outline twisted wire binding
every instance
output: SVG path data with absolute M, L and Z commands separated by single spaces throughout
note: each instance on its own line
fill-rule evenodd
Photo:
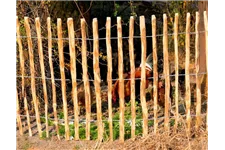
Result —
M 206 72 L 202 72 L 197 74 L 196 73 L 186 74 L 178 74 L 178 76 L 184 76 L 189 75 L 189 76 L 204 75 L 208 73 Z M 176 76 L 175 74 L 171 74 L 171 75 L 159 75 L 159 78 L 163 79 L 165 76 L 168 76 L 172 77 Z M 47 80 L 52 80 L 52 78 L 46 77 L 44 78 Z M 24 76 L 24 78 L 33 78 L 30 76 Z M 41 77 L 35 77 L 35 79 L 44 79 Z M 114 78 L 116 79 L 112 79 L 112 81 L 115 81 L 120 79 L 118 78 Z M 141 80 L 141 78 L 134 78 L 134 80 Z M 63 79 L 53 79 L 56 81 L 60 81 Z M 18 78 L 22 78 L 22 77 L 20 74 L 19 76 L 15 76 Z M 75 79 L 78 81 L 83 81 L 83 79 Z M 145 78 L 148 79 L 154 79 L 154 77 L 148 77 L 150 78 Z M 122 79 L 126 81 L 127 80 L 131 80 L 131 78 L 127 78 L 129 79 Z M 93 82 L 95 81 L 92 79 L 87 80 Z M 71 79 L 64 79 L 67 81 L 71 81 Z M 102 83 L 104 80 L 101 80 Z
M 101 40 L 105 40 L 108 38 L 99 38 L 95 39 L 91 38 L 86 38 L 87 41 Z M 196 32 L 190 32 L 188 33 L 192 35 L 194 34 L 198 34 L 196 33 L 201 34 L 207 32 L 205 31 L 200 31 Z M 15 36 L 18 38 L 29 38 L 36 39 L 39 37 L 35 37 L 21 36 Z M 118 39 L 118 37 L 112 37 L 109 39 L 114 40 Z M 186 32 L 181 32 L 176 35 L 179 35 L 186 34 Z M 175 35 L 174 33 L 169 33 L 166 35 L 170 36 Z M 141 36 L 133 36 L 134 39 L 139 38 L 141 38 Z M 82 38 L 73 38 L 73 40 L 82 40 Z M 156 37 L 160 37 L 164 35 L 162 34 L 157 34 Z M 120 37 L 123 39 L 128 39 L 131 37 Z M 50 38 L 53 40 L 59 40 L 59 38 Z M 69 38 L 60 38 L 63 40 L 69 40 Z M 146 36 L 146 38 L 150 38 L 154 36 L 151 35 L 150 36 Z M 46 37 L 40 37 L 43 39 L 49 39 Z
M 80 123 L 86 123 L 86 120 L 84 120 L 80 119 L 79 122 Z M 130 123 L 131 123 L 132 120 L 130 119 L 126 119 L 125 122 Z M 204 113 L 199 116 L 203 117 L 207 115 L 208 114 Z M 110 120 L 104 119 L 106 120 L 102 120 L 102 122 L 107 122 Z M 97 120 L 91 120 L 88 122 L 97 122 Z M 170 116 L 170 119 L 175 118 L 177 117 L 175 116 Z M 53 120 L 53 121 L 56 119 L 48 117 L 49 120 Z M 74 121 L 74 119 L 67 119 L 71 122 L 70 123 Z M 158 117 L 158 119 L 163 119 L 166 117 L 162 116 L 164 117 Z M 62 122 L 65 120 L 63 119 L 59 119 L 57 120 Z M 136 121 L 143 121 L 143 119 L 136 119 Z M 111 120 L 114 122 L 118 122 L 121 120 Z M 150 118 L 148 119 L 149 121 L 154 120 L 154 118 Z M 28 117 L 25 115 L 18 115 L 22 117 Z M 192 113 L 191 117 L 195 117 L 198 115 L 193 115 Z M 30 116 L 30 118 L 36 118 L 36 116 Z M 179 116 L 185 117 L 186 115 L 186 114 L 185 115 L 181 115 Z M 40 118 L 45 118 L 44 116 L 40 116 Z

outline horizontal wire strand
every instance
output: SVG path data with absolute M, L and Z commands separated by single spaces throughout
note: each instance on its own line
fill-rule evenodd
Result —
M 91 38 L 86 38 L 87 41 L 102 40 L 106 40 L 106 38 L 99 38 L 95 39 Z M 196 32 L 190 32 L 188 33 L 192 35 L 194 34 L 198 34 L 205 33 L 205 31 L 200 31 Z M 29 38 L 28 36 L 15 36 L 18 38 Z M 118 37 L 112 37 L 109 39 L 114 40 L 118 39 Z M 179 33 L 177 34 L 179 35 L 186 34 L 186 32 L 181 32 Z M 157 34 L 156 37 L 161 37 L 164 35 L 162 34 Z M 136 38 L 141 38 L 141 36 L 133 36 L 134 40 Z M 172 33 L 168 33 L 167 35 L 171 36 L 176 34 Z M 82 40 L 82 38 L 72 38 L 75 40 Z M 150 38 L 154 36 L 151 35 L 150 36 L 146 36 L 146 38 Z M 48 40 L 48 38 L 46 37 L 42 37 L 40 38 Z M 122 39 L 129 39 L 129 37 L 122 37 Z M 53 40 L 58 40 L 59 38 L 50 38 Z M 69 40 L 69 38 L 61 38 L 63 40 Z M 30 37 L 30 38 L 35 39 L 37 39 L 37 37 Z
M 178 74 L 178 76 L 184 76 L 188 75 L 192 76 L 196 76 L 196 74 L 197 73 L 192 73 L 190 74 Z M 197 75 L 204 75 L 208 73 L 206 72 L 200 72 L 202 73 L 198 73 Z M 159 75 L 159 79 L 160 78 L 162 79 L 166 76 L 168 75 Z M 57 81 L 61 81 L 63 79 L 56 78 L 53 80 Z M 46 77 L 44 78 L 47 80 L 52 80 L 52 78 Z M 173 77 L 177 75 L 175 74 L 172 74 L 170 75 L 167 76 Z M 23 76 L 20 75 L 16 76 L 16 78 L 23 78 L 21 77 Z M 33 78 L 30 76 L 24 76 L 24 78 Z M 118 78 L 114 78 L 116 79 L 112 79 L 112 81 L 115 81 L 120 79 Z M 35 77 L 35 79 L 42 79 L 42 77 Z M 141 78 L 134 78 L 134 80 L 141 80 Z M 123 79 L 124 81 L 129 80 L 131 80 L 131 78 L 127 78 L 129 79 Z M 78 81 L 83 81 L 83 79 L 75 79 Z M 154 79 L 154 77 L 148 77 L 150 78 L 145 78 L 148 79 Z M 95 81 L 92 79 L 87 80 L 93 82 Z M 71 81 L 71 79 L 66 79 L 66 81 Z M 103 82 L 106 80 L 101 80 L 101 82 Z
M 83 123 L 81 122 L 85 123 L 87 121 L 85 120 L 80 119 L 79 123 Z M 129 123 L 130 122 L 131 124 L 131 119 L 126 119 L 128 120 L 124 120 Z M 91 120 L 89 121 L 91 122 L 96 122 L 98 121 L 93 119 Z M 177 116 L 170 116 L 170 119 L 172 119 L 176 117 Z M 54 118 L 48 117 L 49 120 L 53 120 L 54 122 Z M 105 119 L 101 121 L 105 122 L 109 122 L 108 121 L 107 119 Z M 26 117 L 28 116 L 24 115 L 20 115 L 19 116 L 27 118 Z M 143 121 L 143 119 L 136 119 L 136 121 Z M 114 122 L 118 122 L 121 120 L 111 120 Z M 206 113 L 204 113 L 199 116 L 206 116 Z M 148 119 L 149 121 L 154 120 L 154 118 L 150 118 Z M 73 119 L 69 119 L 69 121 L 73 122 L 75 120 Z M 36 118 L 36 116 L 30 116 L 30 118 Z M 157 119 L 163 119 L 166 117 L 160 117 Z M 64 119 L 58 119 L 58 121 L 64 121 Z M 191 115 L 191 117 L 195 117 L 198 115 Z M 185 117 L 186 115 L 185 113 L 184 115 L 180 115 L 180 116 Z M 45 116 L 40 116 L 40 118 L 45 118 Z

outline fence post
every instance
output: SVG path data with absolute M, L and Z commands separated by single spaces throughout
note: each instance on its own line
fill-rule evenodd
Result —
M 60 18 L 58 18 L 57 21 L 57 26 L 58 42 L 58 46 L 59 56 L 60 66 L 61 82 L 62 90 L 63 106 L 64 115 L 65 125 L 65 139 L 68 140 L 70 139 L 69 127 L 68 114 L 67 106 L 66 91 L 66 83 L 65 79 L 64 64 L 64 57 L 63 48 L 62 31 L 62 23 Z
M 17 37 L 17 42 L 19 47 L 19 51 L 20 65 L 22 80 L 22 96 L 24 99 L 24 87 L 25 89 L 24 85 L 25 87 L 24 82 L 24 58 L 23 49 L 22 42 L 20 36 L 20 24 L 18 19 L 18 15 L 16 18 L 16 23 L 17 29 L 16 27 Z
M 39 103 L 37 98 L 36 95 L 35 79 L 35 75 L 34 62 L 33 49 L 31 37 L 30 25 L 29 24 L 29 19 L 28 17 L 24 17 L 24 23 L 26 31 L 28 46 L 30 62 L 31 81 L 31 85 L 32 97 L 34 103 L 35 113 L 37 125 L 39 136 L 40 137 L 42 137 L 42 132 L 41 127 L 40 116 L 38 107 L 38 103 Z
M 164 63 L 163 67 L 164 65 L 164 69 L 163 73 L 164 71 L 165 83 L 165 115 L 164 126 L 166 131 L 169 131 L 169 117 L 170 103 L 171 105 L 170 98 L 170 85 L 169 68 L 168 51 L 168 33 L 167 22 L 167 18 L 166 14 L 163 14 L 163 53 Z
M 206 54 L 206 74 L 207 72 L 206 79 L 206 88 L 205 88 L 207 91 L 207 96 L 208 94 L 208 22 L 207 13 L 208 12 L 204 11 L 204 20 L 205 34 L 205 40 Z M 206 123 L 206 128 L 208 131 L 208 102 L 207 104 L 207 108 Z
M 131 115 L 132 119 L 131 130 L 131 138 L 135 138 L 135 126 L 136 114 L 135 97 L 135 71 L 134 54 L 134 45 L 133 41 L 134 29 L 134 18 L 132 15 L 130 18 L 129 35 L 129 50 L 130 60 L 131 76 L 130 75 L 131 80 L 130 85 L 131 85 L 130 89 L 131 87 Z
M 87 69 L 87 58 L 86 54 L 87 50 L 86 35 L 86 31 L 84 30 L 86 30 L 85 19 L 81 19 L 81 24 L 82 40 L 82 62 L 83 76 L 85 91 L 85 98 L 86 114 L 86 140 L 90 140 L 90 124 L 91 108 L 91 101 L 90 92 L 90 88 Z
M 97 114 L 98 130 L 98 140 L 101 141 L 102 141 L 103 137 L 103 132 L 102 117 L 101 94 L 101 89 L 100 85 L 101 79 L 100 75 L 99 60 L 99 42 L 98 27 L 98 23 L 97 18 L 94 18 L 92 23 L 93 29 L 93 37 L 94 41 L 93 58 L 94 76 L 94 83 L 96 95 Z
M 48 139 L 49 135 L 48 119 L 48 101 L 47 90 L 45 76 L 45 72 L 44 59 L 42 46 L 41 31 L 39 17 L 37 17 L 36 19 L 35 17 L 35 22 L 37 35 L 38 41 L 38 47 L 39 59 L 41 70 L 42 81 L 43 87 L 44 96 L 45 106 L 45 114 L 46 130 L 46 136 Z
M 200 125 L 201 125 L 201 115 L 200 117 L 201 113 L 201 84 L 199 74 L 199 64 L 200 60 L 199 53 L 199 20 L 200 20 L 199 18 L 200 16 L 198 12 L 196 12 L 196 17 L 195 30 L 196 34 L 195 41 L 195 60 L 196 76 L 196 95 L 197 99 L 196 112 L 196 129 L 197 131 Z
M 178 85 L 179 75 L 178 77 L 179 71 L 179 64 L 178 55 L 179 57 L 178 50 L 178 13 L 175 14 L 174 30 L 174 42 L 175 58 L 175 100 L 176 112 L 176 116 L 174 128 L 175 132 L 177 131 L 178 121 L 179 117 L 178 96 L 179 96 L 178 93 L 178 87 L 179 89 Z
M 72 81 L 72 96 L 74 107 L 74 124 L 75 136 L 75 140 L 79 140 L 79 111 L 78 106 L 77 89 L 77 80 L 76 71 L 77 73 L 76 66 L 76 53 L 75 46 L 74 33 L 74 29 L 73 20 L 72 18 L 68 18 L 67 20 L 68 32 L 69 39 L 70 57 L 70 65 Z
M 158 126 L 158 119 L 157 121 L 158 115 L 157 116 L 158 96 L 158 70 L 157 68 L 158 64 L 157 51 L 157 47 L 156 30 L 156 19 L 155 15 L 152 15 L 152 35 L 153 51 L 153 75 L 154 81 L 153 85 L 154 89 L 153 93 L 154 101 L 154 132 L 156 135 Z
M 17 37 L 17 41 L 19 48 L 20 65 L 20 67 L 22 78 L 22 98 L 24 98 L 24 58 L 23 51 L 22 42 L 20 36 L 20 26 L 18 18 L 18 16 L 16 16 L 16 27 Z M 19 125 L 20 134 L 23 135 L 22 126 L 20 116 L 17 116 L 18 125 Z M 19 105 L 18 94 L 17 92 L 18 107 L 18 113 L 19 111 Z
M 120 107 L 120 136 L 119 138 L 121 142 L 124 142 L 124 112 L 125 111 L 124 104 L 124 87 L 123 70 L 123 58 L 122 41 L 122 32 L 121 17 L 117 17 L 117 29 L 118 45 L 118 63 L 119 79 L 119 91 Z
M 190 62 L 190 13 L 187 13 L 186 28 L 186 42 L 185 46 L 186 52 L 185 69 L 185 75 L 186 73 L 185 80 L 186 90 L 185 94 L 186 106 L 186 113 L 187 129 L 187 133 L 189 137 L 190 133 L 191 121 L 190 111 L 191 101 L 190 84 L 189 68 Z
M 141 70 L 141 77 L 140 92 L 140 96 L 142 108 L 143 116 L 143 137 L 146 137 L 148 133 L 148 113 L 146 101 L 145 88 L 146 90 L 146 65 L 145 67 L 146 61 L 146 51 L 147 47 L 146 40 L 146 33 L 145 22 L 145 18 L 144 16 L 140 16 L 140 26 L 141 42 L 141 50 L 142 48 L 141 55 L 141 65 L 142 63 Z
M 108 108 L 109 118 L 108 117 L 109 124 L 109 135 L 110 133 L 109 137 L 110 141 L 113 141 L 113 131 L 112 114 L 112 56 L 111 39 L 110 41 L 111 33 L 111 18 L 109 17 L 107 17 L 106 26 L 106 39 L 107 55 L 107 63 L 108 69 L 107 74 L 108 90 Z
M 54 76 L 54 72 L 52 58 L 52 39 L 51 24 L 51 20 L 49 16 L 47 19 L 48 36 L 48 47 L 49 63 L 51 76 L 52 88 L 52 94 L 53 104 L 54 120 L 55 120 L 54 123 L 56 127 L 56 130 L 58 139 L 60 139 L 59 132 L 58 122 L 57 111 L 56 93 L 55 81 Z

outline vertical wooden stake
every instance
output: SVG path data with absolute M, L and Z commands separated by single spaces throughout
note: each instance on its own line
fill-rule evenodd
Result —
M 122 32 L 121 17 L 117 17 L 117 29 L 118 45 L 118 63 L 119 79 L 119 91 L 120 107 L 120 136 L 119 138 L 121 142 L 124 142 L 124 110 L 125 112 L 124 103 L 124 87 L 123 70 L 123 58 L 122 41 Z
M 57 25 L 58 41 L 59 58 L 60 63 L 60 67 L 61 81 L 62 91 L 63 103 L 63 107 L 65 123 L 65 139 L 68 140 L 70 139 L 69 129 L 68 112 L 67 107 L 66 90 L 65 71 L 64 73 L 64 57 L 63 48 L 62 31 L 62 23 L 60 18 L 58 18 L 57 21 Z
M 141 65 L 142 63 L 141 70 L 141 77 L 140 92 L 140 96 L 142 108 L 143 116 L 143 137 L 146 137 L 148 133 L 148 113 L 146 101 L 145 88 L 146 90 L 146 65 L 145 67 L 146 61 L 146 51 L 147 47 L 146 40 L 146 33 L 145 22 L 145 18 L 144 16 L 140 16 L 140 26 L 141 42 L 141 50 L 142 48 L 141 54 L 142 52 L 141 59 Z
M 134 18 L 132 15 L 130 18 L 129 35 L 129 50 L 130 60 L 131 76 L 130 75 L 131 79 L 131 115 L 132 119 L 131 130 L 131 138 L 135 138 L 135 126 L 136 114 L 135 97 L 135 71 L 134 54 L 134 45 L 133 41 L 134 29 Z
M 85 91 L 85 99 L 86 115 L 86 140 L 90 140 L 90 123 L 91 109 L 91 105 L 90 88 L 88 75 L 87 64 L 87 54 L 86 56 L 87 51 L 86 34 L 86 26 L 85 19 L 81 19 L 81 24 L 82 40 L 82 62 L 83 76 Z
M 158 123 L 157 117 L 158 118 L 157 112 L 158 94 L 158 68 L 157 70 L 158 63 L 157 58 L 158 60 L 157 55 L 157 47 L 156 30 L 156 19 L 155 15 L 152 15 L 152 35 L 153 51 L 153 73 L 154 83 L 153 87 L 154 87 L 153 91 L 154 103 L 154 131 L 155 135 L 157 133 Z
M 54 120 L 55 120 L 54 123 L 56 127 L 56 130 L 58 139 L 60 139 L 59 132 L 58 122 L 57 111 L 56 93 L 55 81 L 54 76 L 54 72 L 52 58 L 52 40 L 51 25 L 51 20 L 49 16 L 47 19 L 48 36 L 48 47 L 49 63 L 51 76 L 52 88 L 52 94 L 53 104 Z
M 187 129 L 187 133 L 189 137 L 190 133 L 191 121 L 190 111 L 191 101 L 190 84 L 189 68 L 190 62 L 190 13 L 187 13 L 186 28 L 186 42 L 185 46 L 186 52 L 185 69 L 185 75 L 186 73 L 185 80 L 186 90 L 185 94 L 186 106 L 186 113 Z
M 16 24 L 17 28 L 16 26 L 17 38 L 17 42 L 19 47 L 19 51 L 20 65 L 22 80 L 22 96 L 24 99 L 24 87 L 25 89 L 24 84 L 24 58 L 23 51 L 22 42 L 20 36 L 20 24 L 18 19 L 18 15 L 16 18 Z
M 166 14 L 163 14 L 163 51 L 164 63 L 163 67 L 164 65 L 164 69 L 163 73 L 164 71 L 165 83 L 165 115 L 164 126 L 166 131 L 169 131 L 169 116 L 170 102 L 171 104 L 170 99 L 170 85 L 169 68 L 168 51 L 168 33 L 167 22 L 167 18 Z
M 179 67 L 178 52 L 178 13 L 175 14 L 174 30 L 174 41 L 175 57 L 175 100 L 176 112 L 176 116 L 174 128 L 175 132 L 177 131 L 178 121 L 179 117 L 179 113 L 178 108 L 179 110 L 178 103 L 178 85 L 179 75 L 178 77 L 179 71 Z
M 98 37 L 99 39 L 98 30 L 98 23 L 97 18 L 94 18 L 92 23 L 93 29 L 94 46 L 93 53 L 94 54 L 93 57 L 94 76 L 94 81 L 96 96 L 97 113 L 98 131 L 98 140 L 101 141 L 102 141 L 103 137 L 103 132 L 102 117 L 101 94 L 100 82 L 101 82 L 99 63 L 99 42 Z
M 74 122 L 75 138 L 73 139 L 78 140 L 79 140 L 79 112 L 78 105 L 77 90 L 77 86 L 76 65 L 76 55 L 74 33 L 74 29 L 73 20 L 72 18 L 68 18 L 67 22 L 68 30 L 69 41 L 70 55 L 70 65 L 71 69 L 72 85 L 72 96 L 74 107 Z
M 29 52 L 30 64 L 31 80 L 31 84 L 32 98 L 34 103 L 35 113 L 37 125 L 39 136 L 40 137 L 42 137 L 42 132 L 41 127 L 40 116 L 38 107 L 38 103 L 39 103 L 37 98 L 36 95 L 35 78 L 35 73 L 34 62 L 33 49 L 31 37 L 30 25 L 29 24 L 29 19 L 28 17 L 24 17 L 24 23 L 26 31 L 27 37 L 28 46 Z
M 206 50 L 206 74 L 207 72 L 206 79 L 206 88 L 205 89 L 207 90 L 206 94 L 207 93 L 208 96 L 208 25 L 207 13 L 208 12 L 204 11 L 204 20 L 205 34 L 205 42 L 206 46 L 205 44 Z M 207 104 L 207 108 L 206 123 L 206 128 L 208 131 L 208 102 Z
M 200 117 L 201 113 L 201 84 L 200 79 L 198 73 L 199 75 L 199 58 L 200 60 L 199 53 L 199 19 L 200 21 L 199 17 L 200 17 L 198 12 L 196 12 L 196 17 L 195 30 L 196 34 L 195 41 L 195 60 L 196 76 L 196 94 L 197 98 L 196 113 L 196 130 L 198 130 L 198 129 L 201 124 L 201 115 Z
M 107 74 L 108 90 L 108 107 L 109 119 L 108 117 L 109 125 L 109 137 L 110 141 L 113 141 L 113 131 L 112 114 L 112 56 L 111 39 L 110 41 L 111 35 L 111 18 L 109 17 L 107 17 L 106 26 L 106 39 L 107 55 L 107 63 L 108 69 Z
M 38 40 L 38 48 L 39 58 L 41 70 L 42 79 L 43 89 L 44 94 L 45 108 L 45 114 L 46 130 L 46 136 L 48 139 L 49 135 L 48 119 L 48 100 L 47 89 L 45 77 L 45 72 L 44 59 L 42 46 L 41 31 L 39 18 L 38 16 L 35 20 L 36 29 Z
M 22 96 L 25 100 L 24 95 L 24 90 L 25 92 L 24 87 L 24 71 L 25 73 L 24 68 L 24 60 L 23 51 L 23 47 L 22 42 L 20 36 L 20 25 L 19 20 L 17 15 L 16 17 L 16 27 L 17 41 L 19 48 L 20 64 L 20 68 L 22 79 Z M 18 119 L 21 120 L 19 119 L 20 117 L 20 115 L 19 117 Z M 30 130 L 29 133 L 30 135 Z M 23 132 L 22 133 L 23 135 Z

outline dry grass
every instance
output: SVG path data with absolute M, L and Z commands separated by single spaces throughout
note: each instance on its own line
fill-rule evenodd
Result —
M 140 149 L 157 149 L 180 150 L 184 150 L 188 149 L 195 150 L 208 150 L 208 132 L 202 126 L 198 131 L 194 131 L 194 127 L 192 130 L 192 134 L 190 138 L 186 135 L 185 125 L 183 126 L 176 133 L 171 130 L 171 133 L 164 132 L 162 127 L 156 135 L 152 132 L 146 137 L 136 137 L 135 139 L 131 139 L 127 140 L 123 143 L 118 140 L 112 142 L 84 141 L 86 140 L 80 141 L 67 141 L 63 140 L 59 141 L 55 136 L 50 139 L 46 140 L 42 140 L 37 137 L 17 136 L 17 149 L 45 149 L 49 150 L 53 149 L 55 150 L 66 149 L 70 149 L 72 150 L 77 149 L 81 150 L 82 149 L 102 149 L 100 150 L 109 149 L 127 149 L 131 150 Z
M 186 136 L 186 132 L 185 130 L 181 130 L 176 133 L 167 133 L 165 132 L 156 134 L 152 133 L 150 134 L 146 137 L 145 138 L 141 137 L 137 137 L 136 139 L 132 139 L 128 140 L 123 144 L 118 141 L 116 141 L 112 143 L 103 143 L 98 147 L 101 149 L 123 149 L 123 148 L 131 150 L 140 149 L 161 149 L 180 150 L 190 149 L 197 150 L 204 149 L 204 150 L 208 149 L 208 132 L 202 129 L 195 131 L 195 133 L 190 138 Z

